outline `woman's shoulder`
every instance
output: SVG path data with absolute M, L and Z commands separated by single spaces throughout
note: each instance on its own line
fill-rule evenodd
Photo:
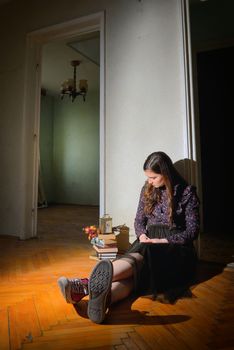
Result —
M 147 182 L 146 182 L 142 185 L 141 189 L 140 193 L 141 192 L 142 195 L 144 193 L 147 187 Z
M 144 199 L 144 195 L 146 187 L 146 183 L 141 187 L 140 194 L 140 199 L 143 200 Z
M 186 186 L 185 185 L 184 191 L 185 192 L 183 192 L 185 196 L 188 195 L 192 194 L 196 194 L 197 192 L 196 186 L 189 184 Z
M 175 186 L 175 195 L 179 195 L 177 196 L 182 197 L 182 200 L 185 201 L 189 200 L 192 197 L 196 197 L 197 199 L 197 191 L 196 186 L 195 186 L 191 184 L 186 184 L 187 183 L 183 184 L 179 184 Z

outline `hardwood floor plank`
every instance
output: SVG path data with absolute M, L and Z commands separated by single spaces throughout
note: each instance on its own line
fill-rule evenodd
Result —
M 0 309 L 0 347 L 1 350 L 8 350 L 10 349 L 9 336 L 8 319 L 8 312 L 7 308 L 2 308 L 4 309 Z
M 130 337 L 135 344 L 137 344 L 138 348 L 141 350 L 150 350 L 150 348 L 143 339 L 137 332 L 136 330 L 133 332 L 128 332 L 129 337 Z
M 120 345 L 116 345 L 114 346 L 114 350 L 127 350 L 126 346 L 122 344 Z
M 34 297 L 34 301 L 41 329 L 42 331 L 50 329 L 52 325 L 54 325 L 58 324 L 58 321 L 55 314 L 50 302 L 49 302 L 46 291 L 42 292 L 38 292 Z
M 32 339 L 39 337 L 42 335 L 42 330 L 41 330 L 39 321 L 33 297 L 25 301 L 25 303 L 22 303 L 22 307 L 23 307 L 27 314 L 27 317 L 22 318 L 22 322 L 25 322 L 26 318 L 28 322 L 27 329 L 27 335 L 31 334 Z
M 34 303 L 32 299 L 31 297 L 31 299 L 27 299 L 13 306 L 15 310 L 15 317 L 17 329 L 17 332 L 19 335 L 21 343 L 26 342 L 32 342 L 33 339 L 42 335 L 41 329 L 39 323 Z
M 136 344 L 132 338 L 128 337 L 127 338 L 123 338 L 121 339 L 123 343 L 127 350 L 128 349 L 134 350 L 138 350 L 140 349 L 138 345 Z
M 21 349 L 22 340 L 20 337 L 20 330 L 18 329 L 17 318 L 17 314 L 16 310 L 15 305 L 11 306 L 10 306 L 8 310 L 9 310 L 9 316 L 10 342 L 10 350 L 17 350 Z
M 58 350 L 87 349 L 91 349 L 99 347 L 99 348 L 110 347 L 117 345 L 121 343 L 121 338 L 125 336 L 124 332 L 109 335 L 97 333 L 92 337 L 89 335 L 85 336 L 77 332 L 77 334 L 73 334 L 68 336 L 64 335 L 57 336 L 56 338 L 52 337 L 50 340 L 49 336 L 39 338 L 40 341 L 35 342 L 30 344 L 23 344 L 23 349 L 31 350 L 38 349 Z

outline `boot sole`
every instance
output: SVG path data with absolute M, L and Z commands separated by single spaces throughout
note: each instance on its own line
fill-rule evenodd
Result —
M 98 263 L 94 268 L 90 276 L 89 283 L 89 295 L 88 312 L 88 316 L 91 321 L 95 323 L 102 323 L 106 315 L 108 298 L 111 288 L 113 272 L 113 268 L 112 264 L 110 260 L 103 260 Z

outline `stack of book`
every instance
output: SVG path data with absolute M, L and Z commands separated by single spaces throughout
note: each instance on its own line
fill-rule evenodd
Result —
M 99 233 L 98 238 L 104 241 L 104 247 L 98 247 L 98 246 L 94 244 L 93 247 L 95 254 L 93 255 L 89 255 L 90 259 L 101 260 L 108 259 L 112 260 L 116 258 L 117 257 L 118 249 L 116 238 L 115 234 L 100 234 Z
M 104 247 L 98 247 L 95 245 L 92 247 L 95 249 L 97 258 L 100 260 L 107 259 L 111 259 L 111 260 L 116 258 L 118 251 L 117 245 L 114 241 L 114 243 L 106 243 Z

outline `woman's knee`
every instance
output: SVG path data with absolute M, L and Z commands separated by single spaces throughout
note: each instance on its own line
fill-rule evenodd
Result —
M 133 256 L 136 260 L 140 262 L 143 261 L 143 257 L 140 253 L 136 252 L 134 253 L 129 253 L 129 255 Z

